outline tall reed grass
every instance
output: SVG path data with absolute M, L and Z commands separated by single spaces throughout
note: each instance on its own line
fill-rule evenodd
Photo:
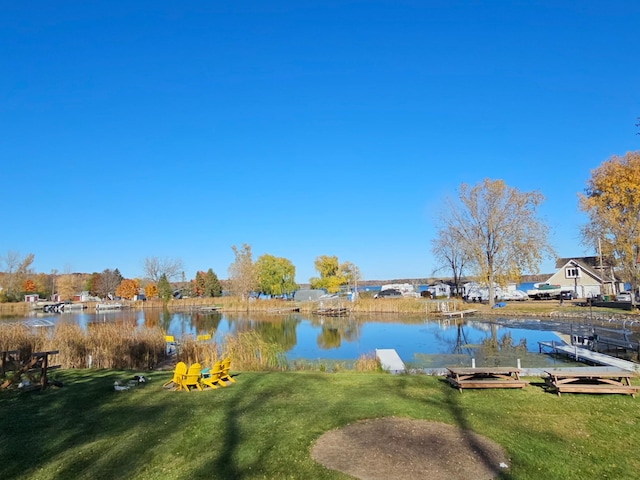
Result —
M 40 330 L 32 332 L 20 325 L 15 324 L 9 325 L 4 325 L 0 324 L 0 351 L 19 351 L 19 356 L 21 361 L 26 362 L 30 357 L 32 353 L 45 350 L 47 345 L 47 338 L 46 331 Z
M 21 325 L 0 325 L 0 351 L 18 350 L 22 361 L 27 359 L 33 352 L 46 351 L 56 351 L 60 352 L 51 358 L 51 363 L 59 364 L 64 368 L 83 368 L 92 367 L 99 368 L 146 369 L 155 367 L 166 356 L 164 336 L 160 328 L 140 328 L 130 325 L 114 323 L 97 324 L 84 329 L 76 325 L 60 323 L 51 331 L 43 328 L 29 329 Z
M 266 342 L 254 331 L 248 331 L 225 336 L 219 344 L 211 340 L 199 341 L 188 336 L 180 340 L 177 352 L 177 360 L 188 364 L 197 362 L 205 366 L 211 366 L 217 361 L 227 357 L 231 358 L 234 369 L 249 371 L 280 370 L 286 368 L 286 362 L 282 348 L 278 345 Z
M 368 355 L 361 355 L 356 361 L 354 365 L 354 370 L 361 372 L 376 372 L 381 371 L 381 367 L 380 363 L 373 353 Z

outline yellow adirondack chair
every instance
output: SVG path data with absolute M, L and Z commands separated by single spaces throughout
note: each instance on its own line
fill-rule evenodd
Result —
M 191 392 L 191 386 L 201 391 L 204 390 L 200 384 L 201 372 L 201 366 L 199 363 L 195 363 L 190 366 L 185 375 L 183 375 L 181 384 L 180 388 Z
M 168 354 L 174 354 L 177 348 L 177 344 L 173 335 L 165 335 L 164 340 L 165 338 L 166 352 Z
M 220 379 L 222 373 L 221 362 L 215 362 L 213 366 L 209 372 L 201 377 L 200 382 L 203 387 L 208 387 L 214 389 L 218 388 L 218 386 L 226 387 L 226 384 L 222 381 Z
M 175 367 L 173 374 L 173 378 L 164 384 L 163 387 L 167 387 L 173 384 L 176 390 L 180 389 L 183 378 L 187 373 L 187 365 L 183 362 L 178 362 Z
M 229 373 L 230 369 L 230 365 L 231 361 L 230 357 L 227 357 L 222 360 L 221 364 L 222 372 L 220 376 L 220 380 L 223 382 L 228 380 L 229 381 L 235 384 L 235 380 L 231 377 Z

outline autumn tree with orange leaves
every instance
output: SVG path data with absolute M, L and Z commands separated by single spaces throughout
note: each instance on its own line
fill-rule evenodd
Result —
M 205 272 L 197 271 L 195 278 L 191 282 L 191 288 L 193 296 L 199 297 L 204 295 L 205 289 Z
M 579 194 L 579 207 L 589 216 L 589 223 L 582 227 L 583 241 L 598 251 L 599 247 L 603 256 L 613 258 L 617 265 L 617 271 L 620 279 L 631 284 L 632 291 L 637 292 L 640 279 L 640 152 L 629 152 L 622 156 L 612 156 L 591 172 L 591 177 L 587 182 L 584 194 Z M 634 295 L 631 299 L 635 302 Z
M 149 299 L 154 298 L 158 296 L 158 289 L 156 284 L 154 283 L 150 283 L 145 286 L 145 296 Z
M 139 290 L 139 285 L 138 280 L 123 279 L 117 287 L 115 291 L 116 296 L 127 299 L 131 299 L 138 294 Z
M 26 292 L 35 292 L 37 289 L 35 284 L 32 279 L 28 279 L 23 282 L 22 287 L 23 291 Z

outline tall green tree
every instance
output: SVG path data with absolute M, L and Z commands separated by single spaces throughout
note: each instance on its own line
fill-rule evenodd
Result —
M 584 194 L 579 194 L 579 207 L 589 216 L 589 222 L 581 228 L 584 242 L 616 262 L 620 278 L 632 285 L 632 291 L 636 292 L 640 281 L 640 152 L 628 152 L 623 157 L 613 156 L 591 172 Z M 635 296 L 631 297 L 635 302 Z
M 258 258 L 255 265 L 258 282 L 260 292 L 272 296 L 280 296 L 291 293 L 297 288 L 295 281 L 295 267 L 288 259 L 267 254 L 265 254 Z
M 518 280 L 523 272 L 537 273 L 539 265 L 543 258 L 553 255 L 553 250 L 547 241 L 548 228 L 537 216 L 537 210 L 544 197 L 537 191 L 521 192 L 515 188 L 506 186 L 503 180 L 485 179 L 473 187 L 463 183 L 458 189 L 458 202 L 449 201 L 441 219 L 441 230 L 457 239 L 479 281 L 488 285 L 490 306 L 494 304 L 494 284 L 502 284 L 508 280 Z
M 173 289 L 170 284 L 168 280 L 166 275 L 162 274 L 158 281 L 157 286 L 158 297 L 162 299 L 165 302 L 167 302 L 173 298 Z
M 222 287 L 220 282 L 217 276 L 210 267 L 206 273 L 204 277 L 204 295 L 210 297 L 218 297 L 222 296 Z

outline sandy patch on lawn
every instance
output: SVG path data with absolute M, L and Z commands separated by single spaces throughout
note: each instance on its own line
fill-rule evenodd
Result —
M 494 479 L 510 462 L 501 446 L 481 436 L 443 423 L 391 417 L 363 421 L 323 434 L 312 448 L 312 457 L 327 468 L 339 471 L 363 480 L 407 480 L 427 478 L 431 480 L 467 479 L 472 480 Z

